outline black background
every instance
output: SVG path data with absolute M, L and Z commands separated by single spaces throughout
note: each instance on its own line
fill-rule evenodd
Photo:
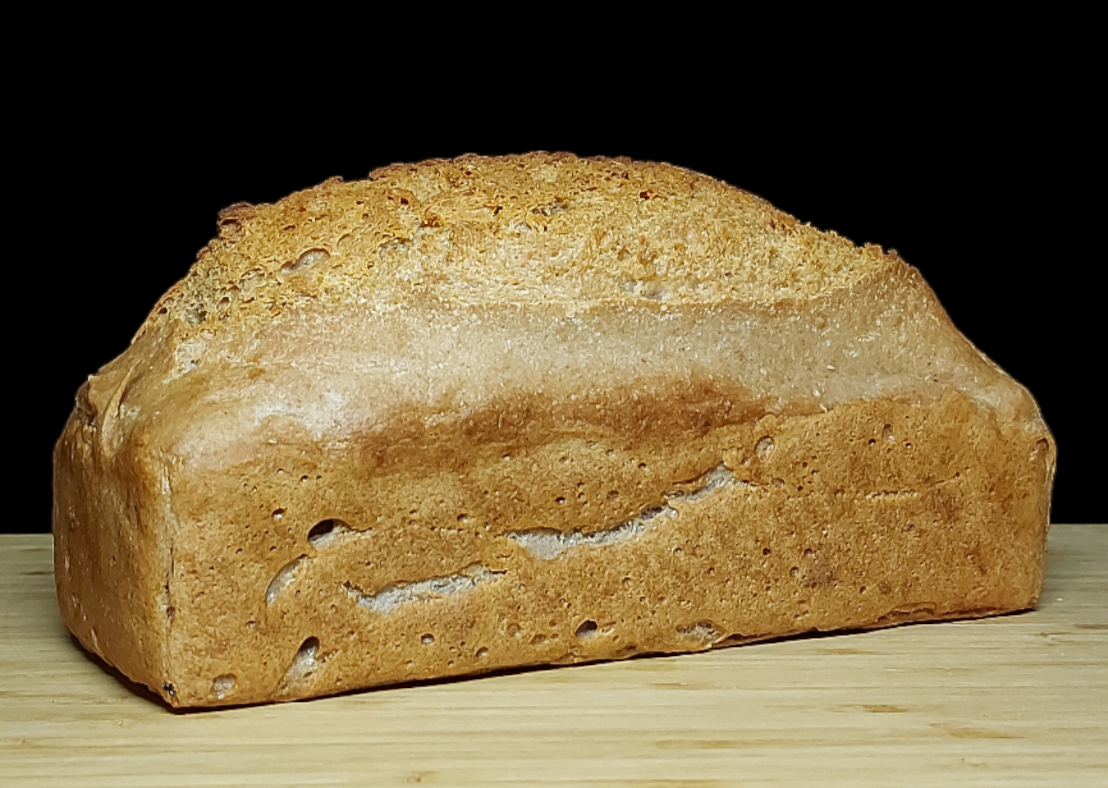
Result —
M 35 243 L 19 261 L 26 282 L 22 303 L 31 307 L 11 345 L 24 387 L 8 388 L 17 399 L 23 509 L 0 526 L 9 532 L 46 532 L 50 528 L 51 450 L 85 377 L 123 350 L 157 298 L 184 273 L 213 233 L 218 210 L 235 202 L 269 202 L 335 175 L 358 179 L 379 165 L 473 152 L 487 154 L 548 150 L 665 161 L 703 172 L 764 197 L 800 219 L 860 242 L 892 247 L 924 274 L 957 325 L 977 346 L 1033 392 L 1060 446 L 1053 516 L 1056 522 L 1104 521 L 1108 515 L 1097 503 L 1100 475 L 1094 460 L 1104 442 L 1100 370 L 1104 366 L 1102 296 L 1104 254 L 1096 238 L 1101 198 L 1086 194 L 1080 184 L 1099 179 L 1103 166 L 1092 152 L 1091 108 L 1073 104 L 1053 80 L 1006 51 L 1006 70 L 973 56 L 941 74 L 891 57 L 829 72 L 810 67 L 798 78 L 724 59 L 711 67 L 685 60 L 665 67 L 688 72 L 675 82 L 652 78 L 650 68 L 578 74 L 524 67 L 511 74 L 475 63 L 443 64 L 433 85 L 384 65 L 347 84 L 303 77 L 294 82 L 268 68 L 235 72 L 233 76 L 160 74 L 153 92 L 134 63 L 75 70 L 57 91 L 32 103 L 41 122 L 26 130 L 25 162 L 35 171 L 22 198 L 21 215 L 36 230 Z

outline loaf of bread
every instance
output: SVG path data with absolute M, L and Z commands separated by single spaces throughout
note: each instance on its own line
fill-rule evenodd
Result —
M 1040 593 L 1056 448 L 1031 396 L 957 332 L 918 272 L 893 254 L 811 228 L 747 192 L 670 165 L 543 154 L 391 165 L 358 182 L 329 181 L 270 205 L 235 205 L 219 215 L 219 232 L 183 279 L 158 302 L 126 351 L 83 384 L 55 452 L 56 581 L 63 619 L 82 645 L 175 706 L 214 706 L 306 698 L 377 685 L 506 669 L 698 650 L 799 633 L 989 615 L 1032 607 Z

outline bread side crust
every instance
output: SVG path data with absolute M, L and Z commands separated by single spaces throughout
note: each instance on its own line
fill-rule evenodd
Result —
M 150 454 L 140 435 L 120 433 L 112 428 L 135 367 L 118 364 L 86 382 L 77 395 L 77 404 L 54 448 L 53 518 L 55 582 L 63 622 L 83 646 L 138 683 L 144 684 L 173 700 L 171 656 L 167 648 L 173 609 L 169 602 L 169 583 L 172 572 L 172 541 L 175 524 L 169 504 L 166 468 Z
M 524 665 L 618 658 L 640 653 L 698 650 L 726 642 L 806 631 L 889 625 L 903 620 L 984 615 L 1031 607 L 1041 588 L 1048 458 L 1040 439 L 1001 425 L 963 395 L 955 393 L 924 407 L 888 401 L 854 403 L 820 415 L 767 416 L 679 442 L 631 441 L 603 430 L 487 452 L 463 467 L 389 474 L 356 483 L 358 466 L 342 459 L 285 451 L 217 473 L 208 470 L 181 486 L 176 506 L 200 525 L 178 543 L 178 569 L 170 597 L 179 607 L 172 642 L 178 702 L 191 705 L 290 699 L 360 687 Z M 219 529 L 205 501 L 237 496 L 233 528 Z M 235 675 L 235 694 L 213 697 L 214 678 Z M 709 489 L 712 473 L 725 479 L 719 489 Z M 314 649 L 306 672 L 300 653 Z M 329 540 L 312 540 L 322 523 Z

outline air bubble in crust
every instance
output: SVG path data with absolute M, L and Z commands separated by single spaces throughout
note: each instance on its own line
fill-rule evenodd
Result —
M 309 678 L 314 674 L 321 661 L 317 659 L 320 646 L 320 640 L 313 636 L 306 639 L 301 645 L 286 672 L 283 683 L 286 687 Z
M 281 268 L 281 272 L 286 274 L 295 271 L 301 270 L 317 264 L 329 260 L 330 255 L 325 249 L 314 248 L 306 251 L 299 255 L 296 260 L 285 263 Z
M 217 699 L 221 700 L 228 696 L 234 689 L 237 678 L 234 674 L 227 673 L 216 677 L 213 681 L 211 687 L 211 692 Z
M 317 549 L 323 549 L 329 546 L 345 534 L 353 530 L 342 520 L 335 518 L 329 518 L 319 522 L 309 530 L 307 537 L 310 544 Z
M 596 622 L 592 620 L 586 620 L 577 627 L 575 634 L 577 638 L 586 638 L 594 636 L 598 630 L 598 626 Z
M 301 555 L 287 564 L 278 571 L 269 584 L 266 590 L 265 599 L 267 605 L 272 605 L 283 591 L 293 582 L 296 572 L 303 562 L 308 557 L 305 555 Z

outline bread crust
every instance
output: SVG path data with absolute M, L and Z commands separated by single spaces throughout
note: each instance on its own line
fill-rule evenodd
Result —
M 494 159 L 473 157 L 378 169 L 367 182 L 330 181 L 270 206 L 234 206 L 220 214 L 220 233 L 185 278 L 159 301 L 127 350 L 84 385 L 55 451 L 56 576 L 63 619 L 83 645 L 176 706 L 210 706 L 312 697 L 360 687 L 534 665 L 695 650 L 795 633 L 1007 612 L 1034 606 L 1041 584 L 1056 448 L 1031 396 L 959 334 L 917 271 L 895 256 L 807 227 L 751 195 L 670 165 L 532 154 Z

